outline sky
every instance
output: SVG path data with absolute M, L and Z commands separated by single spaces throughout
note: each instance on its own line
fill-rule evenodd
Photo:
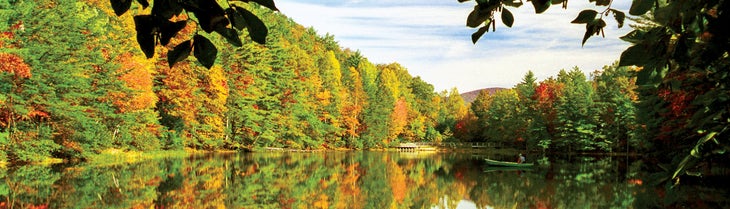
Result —
M 629 45 L 618 38 L 630 32 L 628 19 L 620 30 L 612 15 L 606 16 L 605 38 L 596 35 L 587 41 L 585 46 L 581 47 L 581 42 L 585 29 L 585 24 L 570 24 L 581 10 L 594 8 L 602 12 L 606 7 L 595 7 L 586 0 L 568 1 L 568 9 L 563 9 L 558 5 L 552 5 L 544 14 L 535 14 L 533 6 L 528 1 L 520 8 L 507 8 L 514 14 L 515 20 L 512 29 L 501 23 L 500 15 L 496 14 L 496 32 L 489 31 L 474 45 L 471 41 L 471 35 L 476 29 L 466 27 L 466 18 L 476 3 L 472 1 L 460 3 L 455 0 L 275 0 L 276 4 L 282 13 L 305 27 L 312 27 L 322 35 L 330 33 L 342 47 L 358 50 L 373 63 L 387 63 L 398 62 L 414 76 L 419 76 L 425 81 L 434 85 L 436 92 L 456 87 L 460 93 L 490 87 L 514 87 L 530 69 L 539 81 L 555 75 L 562 69 L 569 70 L 576 66 L 587 74 L 615 62 Z M 612 7 L 627 12 L 631 1 L 615 1 Z

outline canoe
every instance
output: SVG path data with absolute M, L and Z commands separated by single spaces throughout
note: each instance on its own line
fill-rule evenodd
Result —
M 488 172 L 507 171 L 532 171 L 534 166 L 522 167 L 504 166 L 488 166 L 484 168 L 483 172 L 488 173 Z
M 534 165 L 533 163 L 520 163 L 512 162 L 498 161 L 489 159 L 485 159 L 486 163 L 490 166 L 494 166 L 513 167 L 530 167 Z

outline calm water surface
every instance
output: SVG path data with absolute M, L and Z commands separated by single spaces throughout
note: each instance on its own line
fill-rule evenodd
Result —
M 261 153 L 217 154 L 149 161 L 142 163 L 96 167 L 85 165 L 23 166 L 0 171 L 0 208 L 257 208 L 632 208 L 637 195 L 642 193 L 639 167 L 641 162 L 620 158 L 584 158 L 552 159 L 528 156 L 528 161 L 538 164 L 533 170 L 501 170 L 486 166 L 481 159 L 487 157 L 499 159 L 512 158 L 503 156 L 479 156 L 469 153 L 453 154 L 425 154 L 386 152 L 321 152 L 317 153 Z

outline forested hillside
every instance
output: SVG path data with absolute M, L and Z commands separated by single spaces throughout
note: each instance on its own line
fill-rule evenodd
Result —
M 474 101 L 479 94 L 483 91 L 487 91 L 490 95 L 495 93 L 498 91 L 505 90 L 505 88 L 493 87 L 491 88 L 485 88 L 471 91 L 463 93 L 460 94 L 464 100 L 465 103 L 470 103 Z
M 147 59 L 131 36 L 136 33 L 133 15 L 115 16 L 107 0 L 34 0 L 0 2 L 0 120 L 0 159 L 12 161 L 35 161 L 50 157 L 83 159 L 107 149 L 136 150 L 146 151 L 190 148 L 211 150 L 225 148 L 285 147 L 298 149 L 345 148 L 365 149 L 388 146 L 403 141 L 440 140 L 448 135 L 457 115 L 466 113 L 466 109 L 441 107 L 459 101 L 458 92 L 436 94 L 432 85 L 409 74 L 405 67 L 398 64 L 373 64 L 358 52 L 342 48 L 331 35 L 319 36 L 313 28 L 304 28 L 282 14 L 258 6 L 246 7 L 265 21 L 269 31 L 265 45 L 255 43 L 245 34 L 238 34 L 243 40 L 243 47 L 219 47 L 216 63 L 208 70 L 191 57 L 170 67 L 165 57 L 172 47 L 195 36 L 197 25 L 189 24 L 165 47 L 157 46 L 154 58 Z M 225 45 L 226 39 L 217 34 L 203 34 L 216 45 Z M 146 11 L 134 4 L 129 13 L 142 13 Z

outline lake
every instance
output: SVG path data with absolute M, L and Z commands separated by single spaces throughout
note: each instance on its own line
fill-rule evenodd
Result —
M 655 190 L 646 189 L 642 180 L 641 161 L 620 157 L 565 157 L 556 159 L 528 155 L 528 161 L 538 164 L 532 169 L 514 170 L 491 167 L 484 164 L 483 158 L 513 160 L 514 156 L 503 156 L 467 153 L 337 152 L 292 153 L 250 153 L 204 154 L 183 158 L 173 158 L 147 161 L 140 163 L 103 166 L 76 165 L 30 166 L 13 167 L 0 172 L 0 208 L 572 208 L 635 208 L 634 203 L 641 197 L 651 197 Z

